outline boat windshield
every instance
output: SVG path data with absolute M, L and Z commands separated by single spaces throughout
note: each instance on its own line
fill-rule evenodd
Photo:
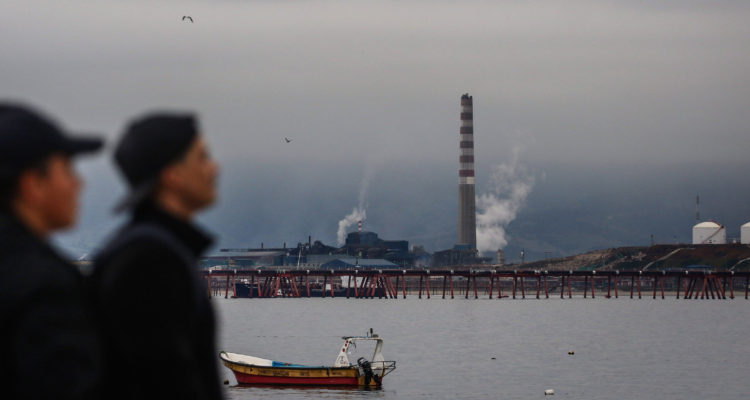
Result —
M 344 342 L 341 348 L 334 364 L 335 367 L 345 367 L 358 364 L 356 362 L 362 358 L 368 362 L 383 361 L 382 350 L 382 339 L 375 337 L 344 337 Z

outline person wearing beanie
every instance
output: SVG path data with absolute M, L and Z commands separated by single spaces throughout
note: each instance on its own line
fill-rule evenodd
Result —
M 101 379 L 102 352 L 91 304 L 88 299 L 83 276 L 76 267 L 64 259 L 49 243 L 50 235 L 75 225 L 77 217 L 77 203 L 82 184 L 72 165 L 74 156 L 97 151 L 103 145 L 99 138 L 71 137 L 53 122 L 30 107 L 13 102 L 0 102 L 0 399 L 98 399 Z
M 105 341 L 105 386 L 110 399 L 218 399 L 222 397 L 216 358 L 214 318 L 205 282 L 198 275 L 197 260 L 211 243 L 210 237 L 193 223 L 194 215 L 215 202 L 218 165 L 210 156 L 207 145 L 200 133 L 195 116 L 170 113 L 152 113 L 130 122 L 116 148 L 113 160 L 129 186 L 129 193 L 116 205 L 115 212 L 129 212 L 129 219 L 95 258 L 94 276 L 95 294 Z

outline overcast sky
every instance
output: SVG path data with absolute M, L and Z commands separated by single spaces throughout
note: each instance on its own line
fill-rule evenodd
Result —
M 278 197 L 298 196 L 301 203 L 287 203 L 279 215 L 305 207 L 302 198 L 324 204 L 331 194 L 347 197 L 333 214 L 335 221 L 318 222 L 334 237 L 336 221 L 356 207 L 368 173 L 384 185 L 414 173 L 423 183 L 432 169 L 454 175 L 428 181 L 451 186 L 457 184 L 458 151 L 459 97 L 467 91 L 474 96 L 477 179 L 487 181 L 493 165 L 507 163 L 516 150 L 538 189 L 546 170 L 565 164 L 584 168 L 710 164 L 747 170 L 750 117 L 750 3 L 743 1 L 308 1 L 0 1 L 0 97 L 21 99 L 39 106 L 71 129 L 100 132 L 113 142 L 128 119 L 152 108 L 196 110 L 215 154 L 223 162 L 222 201 L 207 222 L 216 232 L 232 213 L 253 220 L 253 212 L 237 202 L 272 193 Z M 102 156 L 81 166 L 92 190 L 82 226 L 68 237 L 87 243 L 111 222 L 106 206 L 122 188 L 116 174 Z M 393 193 L 391 206 L 416 201 L 415 196 Z M 455 229 L 455 214 L 445 216 L 444 229 Z M 192 16 L 194 24 L 180 20 L 183 15 Z

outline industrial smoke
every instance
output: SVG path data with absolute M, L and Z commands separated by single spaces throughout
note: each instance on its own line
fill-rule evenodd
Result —
M 514 220 L 524 203 L 534 184 L 533 176 L 529 173 L 524 165 L 519 163 L 520 148 L 513 149 L 513 154 L 510 162 L 493 166 L 490 184 L 490 191 L 476 197 L 477 217 L 477 248 L 480 252 L 493 251 L 504 248 L 508 242 L 506 231 L 508 224 Z
M 338 230 L 337 235 L 338 245 L 341 246 L 345 243 L 346 235 L 349 227 L 357 223 L 366 219 L 366 210 L 358 207 L 353 209 L 351 213 L 347 215 L 344 219 L 340 220 L 338 224 Z
M 370 159 L 365 165 L 365 169 L 364 176 L 360 185 L 360 189 L 358 199 L 358 206 L 354 208 L 351 213 L 338 222 L 337 240 L 340 247 L 345 243 L 348 228 L 357 223 L 366 219 L 365 201 L 370 182 L 374 175 L 375 168 L 373 159 Z

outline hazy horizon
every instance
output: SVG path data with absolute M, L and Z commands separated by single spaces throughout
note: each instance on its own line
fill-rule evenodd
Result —
M 528 173 L 535 177 L 534 186 L 518 214 L 505 228 L 508 243 L 505 249 L 507 261 L 517 261 L 520 249 L 524 249 L 527 262 L 548 256 L 557 257 L 611 247 L 649 245 L 652 233 L 656 243 L 691 242 L 691 227 L 695 222 L 695 196 L 700 195 L 700 220 L 715 220 L 725 225 L 728 239 L 739 237 L 739 226 L 750 220 L 750 205 L 745 201 L 750 195 L 744 176 L 727 174 L 721 179 L 726 167 L 677 164 L 591 170 L 587 167 L 528 165 Z M 226 162 L 220 182 L 220 198 L 218 203 L 198 217 L 200 225 L 217 236 L 214 251 L 220 248 L 268 247 L 295 246 L 299 242 L 306 242 L 308 237 L 336 247 L 338 222 L 358 204 L 366 171 L 362 165 L 333 164 L 300 172 L 280 169 L 280 160 L 277 164 L 261 163 L 250 168 Z M 371 172 L 365 195 L 367 215 L 364 228 L 388 240 L 408 240 L 411 245 L 421 245 L 431 252 L 452 248 L 457 238 L 457 169 L 451 161 L 411 167 L 409 174 L 399 174 L 399 165 L 383 166 Z M 123 220 L 111 213 L 112 204 L 124 193 L 124 185 L 106 160 L 80 161 L 80 170 L 90 181 L 83 197 L 82 218 L 78 228 L 61 236 L 59 241 L 76 256 L 89 252 Z M 490 173 L 478 163 L 477 193 L 486 192 Z

